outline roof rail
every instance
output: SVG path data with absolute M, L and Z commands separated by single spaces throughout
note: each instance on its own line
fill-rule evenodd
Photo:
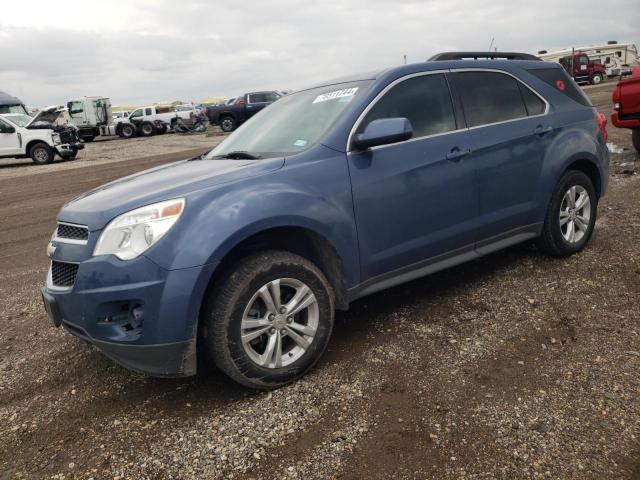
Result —
M 495 59 L 518 60 L 535 60 L 540 61 L 541 59 L 533 55 L 525 53 L 509 52 L 492 52 L 471 51 L 467 52 L 445 52 L 437 54 L 428 59 L 428 61 L 454 60 L 473 59 Z

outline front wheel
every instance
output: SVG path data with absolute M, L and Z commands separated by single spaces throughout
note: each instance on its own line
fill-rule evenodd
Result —
M 640 152 L 640 128 L 636 128 L 632 130 L 632 143 L 637 152 Z
M 294 381 L 305 373 L 319 360 L 327 345 L 332 331 L 334 316 L 334 302 L 331 288 L 324 275 L 314 264 L 303 258 L 287 252 L 268 251 L 246 257 L 224 277 L 207 302 L 204 311 L 202 335 L 209 357 L 217 367 L 238 383 L 251 388 L 262 389 L 273 389 Z
M 538 241 L 538 245 L 541 250 L 551 255 L 561 257 L 568 256 L 583 250 L 591 237 L 595 226 L 598 199 L 593 185 L 589 177 L 581 171 L 569 170 L 562 177 L 554 190 L 545 220 L 542 234 Z
M 120 132 L 120 136 L 123 138 L 132 138 L 135 134 L 135 129 L 133 125 L 129 124 L 125 124 L 121 127 Z
M 597 85 L 603 82 L 603 75 L 599 73 L 595 73 L 591 78 L 591 84 L 593 85 Z
M 54 151 L 50 146 L 43 142 L 39 142 L 32 146 L 30 150 L 30 156 L 35 164 L 44 164 L 51 163 L 54 158 Z

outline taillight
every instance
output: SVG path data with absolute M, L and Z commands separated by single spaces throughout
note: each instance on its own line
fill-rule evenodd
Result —
M 606 143 L 608 136 L 606 129 L 607 120 L 605 115 L 601 113 L 597 112 L 596 113 L 596 120 L 603 139 Z

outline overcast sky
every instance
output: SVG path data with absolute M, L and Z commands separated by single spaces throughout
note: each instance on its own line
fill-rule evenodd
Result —
M 98 95 L 111 97 L 113 105 L 147 103 L 177 99 L 196 102 L 215 95 L 230 96 L 258 89 L 297 89 L 326 79 L 400 64 L 405 54 L 410 62 L 419 62 L 442 50 L 487 50 L 493 36 L 498 49 L 533 52 L 616 40 L 640 43 L 640 0 L 425 0 L 317 0 L 259 0 L 226 2 L 178 0 L 76 1 L 27 0 L 2 2 L 0 18 L 0 89 L 20 97 L 27 104 L 37 106 L 60 104 L 75 96 Z

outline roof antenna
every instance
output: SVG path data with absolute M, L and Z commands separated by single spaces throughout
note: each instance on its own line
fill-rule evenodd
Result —
M 404 64 L 406 65 L 407 63 L 407 55 L 403 55 Z
M 491 51 L 494 43 L 495 37 L 492 37 L 490 45 L 488 51 Z

